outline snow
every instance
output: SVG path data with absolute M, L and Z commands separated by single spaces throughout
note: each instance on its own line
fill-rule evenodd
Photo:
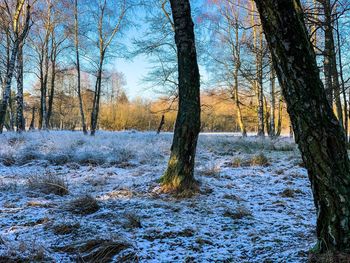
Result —
M 308 250 L 315 242 L 315 226 L 316 214 L 306 170 L 301 165 L 300 153 L 294 143 L 286 137 L 274 140 L 251 137 L 243 139 L 235 134 L 201 134 L 198 146 L 195 175 L 200 183 L 201 193 L 191 198 L 177 198 L 159 192 L 158 180 L 166 167 L 172 137 L 171 133 L 156 134 L 152 132 L 98 132 L 95 137 L 83 136 L 80 132 L 52 131 L 48 132 L 31 132 L 20 135 L 5 132 L 0 138 L 0 255 L 29 259 L 35 263 L 34 255 L 43 254 L 49 262 L 73 262 L 76 255 L 60 252 L 56 248 L 94 238 L 121 239 L 131 244 L 141 262 L 306 262 Z M 49 174 L 63 178 L 68 184 L 69 194 L 64 196 L 43 193 L 30 187 L 29 180 L 35 176 L 45 176 Z M 68 203 L 75 198 L 89 193 L 98 200 L 101 210 L 89 215 L 77 215 L 66 209 Z M 261 153 L 269 159 L 269 166 L 254 166 L 234 167 L 231 161 L 238 158 L 248 160 Z M 79 225 L 72 233 L 61 235 L 53 233 L 53 225 Z M 130 217 L 138 218 L 142 227 L 131 227 L 127 223 Z

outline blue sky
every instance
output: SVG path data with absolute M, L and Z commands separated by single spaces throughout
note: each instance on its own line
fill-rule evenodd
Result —
M 128 96 L 133 99 L 137 97 L 147 98 L 151 98 L 155 96 L 154 92 L 148 89 L 146 84 L 142 82 L 143 77 L 147 75 L 148 70 L 151 65 L 147 61 L 147 59 L 143 56 L 138 56 L 131 60 L 121 59 L 117 59 L 110 65 L 114 68 L 123 73 L 124 73 L 127 83 L 125 87 Z

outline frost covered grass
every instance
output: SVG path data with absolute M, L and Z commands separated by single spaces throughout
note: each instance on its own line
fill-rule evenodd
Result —
M 200 192 L 191 198 L 178 198 L 161 192 L 158 181 L 165 169 L 170 151 L 172 133 L 157 134 L 149 132 L 98 132 L 95 137 L 85 136 L 77 132 L 52 132 L 33 132 L 22 134 L 6 133 L 0 136 L 0 262 L 156 262 L 305 262 L 308 257 L 308 250 L 315 241 L 315 212 L 306 172 L 301 163 L 300 155 L 295 144 L 288 137 L 274 140 L 253 137 L 241 138 L 232 134 L 200 134 L 196 162 L 195 175 L 200 184 Z M 63 195 L 58 192 L 64 188 L 68 190 Z

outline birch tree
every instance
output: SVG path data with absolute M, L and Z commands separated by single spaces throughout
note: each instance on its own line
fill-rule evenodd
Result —
M 350 248 L 349 238 L 350 234 L 350 223 L 349 219 L 350 211 L 349 205 L 350 201 L 350 164 L 347 152 L 344 130 L 338 121 L 327 99 L 326 92 L 320 78 L 319 71 L 317 66 L 315 53 L 305 26 L 303 11 L 299 0 L 255 0 L 259 11 L 266 38 L 272 54 L 273 63 L 287 104 L 287 108 L 291 119 L 296 139 L 304 162 L 308 171 L 317 212 L 317 237 L 318 241 L 313 251 L 318 253 L 331 252 L 348 252 Z
M 11 87 L 12 79 L 15 67 L 19 49 L 26 37 L 29 30 L 30 24 L 30 16 L 31 8 L 28 1 L 23 0 L 18 0 L 13 10 L 7 1 L 5 1 L 6 10 L 7 10 L 6 14 L 10 19 L 12 26 L 14 34 L 13 44 L 11 51 L 11 56 L 9 56 L 9 60 L 7 66 L 6 76 L 5 78 L 2 97 L 2 101 L 0 107 L 0 132 L 2 134 L 5 120 L 5 117 L 11 94 Z M 24 25 L 21 31 L 20 29 L 20 18 L 23 12 L 26 12 Z

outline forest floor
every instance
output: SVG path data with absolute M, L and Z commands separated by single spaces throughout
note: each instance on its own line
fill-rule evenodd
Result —
M 274 140 L 251 137 L 244 139 L 232 134 L 200 134 L 195 174 L 200 184 L 200 193 L 191 198 L 177 198 L 160 192 L 158 181 L 167 164 L 172 136 L 169 132 L 159 135 L 148 132 L 98 132 L 95 137 L 84 137 L 80 132 L 28 132 L 22 135 L 7 133 L 0 136 L 0 262 L 43 262 L 156 262 L 306 262 L 309 250 L 315 242 L 315 211 L 309 181 L 296 146 L 288 137 Z

